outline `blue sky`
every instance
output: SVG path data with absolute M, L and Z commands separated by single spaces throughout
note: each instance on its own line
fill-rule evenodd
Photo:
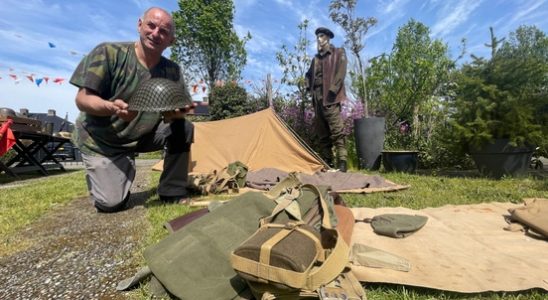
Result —
M 55 109 L 58 115 L 64 117 L 66 113 L 72 122 L 79 113 L 74 103 L 76 88 L 68 84 L 68 80 L 81 58 L 97 44 L 104 41 L 131 41 L 137 39 L 136 22 L 143 11 L 150 6 L 160 6 L 171 12 L 178 9 L 177 1 L 143 0 L 70 0 L 0 0 L 0 38 L 2 42 L 0 49 L 0 107 L 9 107 L 14 109 L 27 108 L 32 112 L 45 112 L 49 109 Z M 498 37 L 503 37 L 521 25 L 534 25 L 548 33 L 548 0 L 358 0 L 358 16 L 376 17 L 379 23 L 369 31 L 362 56 L 368 58 L 390 51 L 399 27 L 412 18 L 430 27 L 432 37 L 443 40 L 449 47 L 453 58 L 458 57 L 461 38 L 467 38 L 467 57 L 472 53 L 479 56 L 489 56 L 489 49 L 483 45 L 489 42 L 489 27 L 493 26 Z M 243 74 L 243 79 L 259 82 L 270 72 L 274 79 L 280 79 L 280 68 L 274 55 L 285 44 L 291 48 L 295 44 L 298 32 L 297 26 L 304 18 L 310 21 L 308 39 L 314 40 L 313 30 L 320 25 L 332 28 L 336 36 L 332 41 L 337 46 L 343 45 L 343 31 L 329 19 L 329 0 L 235 0 L 235 28 L 241 37 L 249 31 L 253 38 L 247 43 L 248 63 Z M 48 84 L 43 80 L 39 87 L 26 76 L 32 76 L 33 80 L 49 77 Z M 65 80 L 60 83 L 53 83 L 56 78 Z M 310 49 L 309 54 L 313 54 L 316 50 Z

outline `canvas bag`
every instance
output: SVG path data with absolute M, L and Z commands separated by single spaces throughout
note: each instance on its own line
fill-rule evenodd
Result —
M 509 210 L 510 214 L 510 221 L 517 222 L 523 225 L 528 229 L 531 230 L 541 236 L 545 239 L 548 239 L 548 199 L 542 198 L 528 198 L 524 200 L 524 205 L 525 206 Z
M 336 229 L 333 228 L 330 216 L 334 213 L 325 198 L 331 198 L 325 189 L 321 191 L 318 187 L 311 185 L 304 185 L 297 191 L 303 193 L 288 193 L 282 196 L 277 200 L 278 204 L 270 216 L 261 220 L 259 229 L 231 253 L 231 264 L 241 277 L 246 279 L 256 299 L 302 299 L 306 298 L 325 299 L 365 299 L 365 293 L 362 286 L 347 267 L 349 252 L 348 247 Z M 293 220 L 289 221 L 277 219 L 278 214 L 293 204 L 306 201 L 312 198 L 319 204 L 321 210 L 310 209 L 301 219 L 293 214 Z

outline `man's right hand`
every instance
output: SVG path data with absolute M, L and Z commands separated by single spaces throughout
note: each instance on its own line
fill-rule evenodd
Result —
M 127 110 L 128 106 L 128 104 L 122 100 L 121 99 L 117 99 L 112 102 L 113 109 L 115 114 L 121 119 L 127 122 L 129 122 L 134 119 L 137 115 L 138 111 L 133 111 Z
M 85 88 L 81 88 L 78 92 L 76 96 L 76 105 L 80 110 L 95 116 L 108 116 L 117 115 L 121 119 L 128 122 L 134 119 L 138 112 L 128 110 L 128 104 L 121 99 L 117 99 L 113 101 L 109 101 L 102 98 L 96 93 L 92 90 Z

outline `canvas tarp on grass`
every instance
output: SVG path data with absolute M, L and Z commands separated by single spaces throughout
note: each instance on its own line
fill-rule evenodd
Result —
M 191 149 L 191 172 L 203 174 L 222 169 L 232 162 L 239 161 L 247 165 L 250 171 L 258 170 L 264 168 L 275 168 L 289 172 L 295 171 L 312 174 L 328 166 L 303 142 L 298 138 L 276 114 L 271 108 L 251 114 L 225 120 L 193 123 L 195 127 L 194 142 Z M 162 170 L 163 161 L 161 161 L 152 168 L 156 170 Z
M 428 221 L 423 228 L 406 238 L 398 239 L 375 234 L 370 224 L 360 222 L 356 223 L 352 237 L 352 243 L 361 243 L 390 253 L 407 260 L 411 266 L 410 272 L 405 272 L 384 268 L 359 267 L 353 266 L 353 270 L 359 281 L 409 285 L 451 291 L 469 293 L 492 291 L 517 291 L 538 288 L 548 290 L 548 241 L 532 238 L 521 232 L 512 232 L 502 229 L 508 225 L 504 218 L 510 208 L 518 208 L 518 204 L 493 202 L 473 205 L 449 205 L 437 208 L 428 208 L 420 210 L 413 210 L 405 208 L 351 208 L 357 221 L 387 213 L 399 213 L 428 216 Z

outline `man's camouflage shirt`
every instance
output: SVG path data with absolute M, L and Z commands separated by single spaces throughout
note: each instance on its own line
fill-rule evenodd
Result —
M 122 42 L 118 43 L 102 43 L 95 47 L 80 63 L 71 77 L 70 83 L 79 88 L 86 88 L 93 91 L 101 98 L 112 101 L 116 99 L 121 99 L 129 103 L 132 95 L 142 81 L 152 78 L 160 77 L 177 81 L 181 84 L 188 97 L 185 101 L 191 102 L 191 98 L 178 65 L 163 56 L 160 61 L 154 68 L 148 69 L 139 62 L 136 55 L 134 42 Z M 76 146 L 85 154 L 97 154 L 109 156 L 132 152 L 137 144 L 139 138 L 155 129 L 161 118 L 160 114 L 156 112 L 139 112 L 136 118 L 130 122 L 126 122 L 115 116 L 95 116 L 82 111 L 76 121 L 72 139 Z

